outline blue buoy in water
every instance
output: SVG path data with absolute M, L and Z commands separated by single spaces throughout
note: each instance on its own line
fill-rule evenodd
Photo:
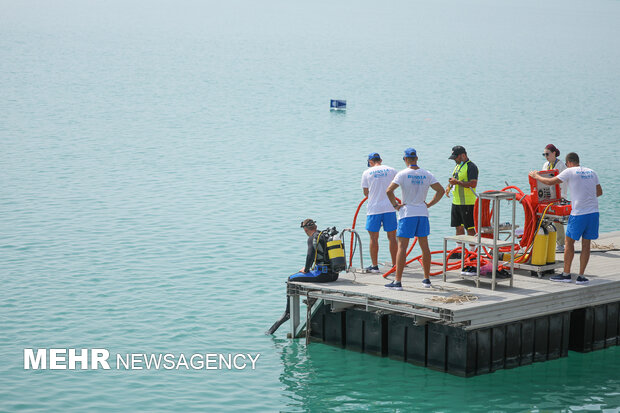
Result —
M 338 100 L 332 99 L 330 102 L 330 110 L 346 110 L 346 100 Z

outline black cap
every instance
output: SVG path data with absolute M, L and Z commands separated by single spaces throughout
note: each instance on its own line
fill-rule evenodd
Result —
M 447 159 L 451 159 L 453 160 L 458 156 L 462 154 L 466 154 L 466 151 L 464 147 L 462 146 L 457 146 L 459 145 L 452 147 L 452 155 Z

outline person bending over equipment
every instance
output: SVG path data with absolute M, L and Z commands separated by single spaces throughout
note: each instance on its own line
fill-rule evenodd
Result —
M 576 284 L 587 284 L 589 280 L 584 275 L 590 256 L 591 240 L 598 238 L 599 220 L 598 199 L 603 193 L 597 174 L 593 170 L 580 166 L 579 156 L 572 152 L 566 155 L 566 164 L 568 168 L 555 177 L 549 178 L 542 177 L 535 171 L 530 172 L 530 176 L 546 185 L 550 186 L 562 183 L 567 183 L 571 198 L 571 212 L 567 226 L 565 239 L 564 270 L 562 274 L 549 277 L 551 281 L 566 282 L 571 282 L 572 278 L 570 272 L 572 261 L 574 257 L 574 243 L 583 237 L 579 273 L 576 279 Z
M 372 265 L 365 269 L 369 272 L 379 273 L 378 262 L 379 240 L 379 231 L 382 225 L 387 235 L 389 242 L 389 246 L 392 264 L 396 262 L 396 255 L 398 247 L 396 239 L 397 220 L 396 213 L 386 194 L 386 190 L 396 175 L 396 170 L 386 165 L 382 165 L 382 159 L 378 153 L 371 153 L 368 157 L 368 169 L 363 173 L 361 184 L 364 195 L 368 197 L 367 210 L 366 230 L 368 231 L 370 238 L 369 248 Z
M 444 191 L 443 187 L 430 172 L 421 168 L 417 164 L 418 159 L 416 150 L 408 147 L 403 158 L 407 168 L 398 173 L 387 190 L 387 195 L 395 209 L 399 211 L 400 217 L 397 234 L 398 238 L 398 249 L 396 261 L 396 280 L 384 287 L 395 290 L 402 290 L 402 275 L 406 260 L 406 253 L 410 238 L 417 237 L 422 253 L 422 260 L 424 275 L 423 286 L 427 288 L 431 287 L 430 277 L 431 254 L 428 242 L 428 237 L 430 230 L 428 215 L 428 208 L 437 203 L 442 198 Z M 394 192 L 400 185 L 402 192 L 402 204 L 396 202 Z M 425 202 L 429 187 L 433 188 L 436 192 L 430 203 Z

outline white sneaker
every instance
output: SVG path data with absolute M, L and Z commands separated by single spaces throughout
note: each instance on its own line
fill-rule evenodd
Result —
M 564 246 L 560 245 L 556 247 L 556 253 L 564 253 L 565 249 Z

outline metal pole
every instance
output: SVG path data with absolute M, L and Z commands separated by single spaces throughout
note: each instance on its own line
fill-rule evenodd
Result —
M 300 298 L 298 294 L 292 294 L 289 296 L 290 304 L 291 338 L 295 340 L 297 329 L 300 323 Z
M 516 203 L 517 203 L 516 199 L 516 195 L 517 194 L 513 195 L 512 204 L 512 221 L 511 225 L 512 229 L 512 233 L 511 254 L 511 275 L 510 286 L 513 287 L 514 273 L 514 257 L 515 253 L 514 249 L 515 241 L 515 221 Z
M 493 222 L 493 256 L 492 263 L 493 261 L 492 274 L 492 290 L 495 290 L 496 284 L 496 276 L 498 261 L 498 257 L 497 240 L 499 236 L 500 199 L 494 196 L 493 203 L 493 209 L 494 213 Z
M 480 274 L 480 265 L 482 249 L 481 240 L 482 226 L 482 222 L 481 215 L 482 217 L 483 198 L 480 196 L 478 196 L 479 207 L 478 210 L 478 222 L 477 255 L 477 265 L 476 288 L 479 288 Z
M 309 296 L 309 292 L 306 292 L 306 326 L 305 331 L 306 329 L 305 339 L 306 345 L 308 345 L 310 341 L 311 327 L 311 315 L 312 305 L 311 300 Z
M 443 245 L 443 282 L 446 282 L 447 274 L 447 240 L 444 236 Z

